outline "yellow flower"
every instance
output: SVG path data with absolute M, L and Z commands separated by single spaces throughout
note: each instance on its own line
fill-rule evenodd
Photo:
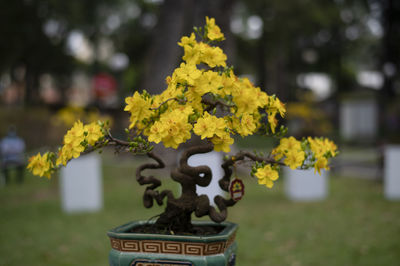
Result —
M 158 121 L 153 124 L 148 133 L 148 140 L 152 142 L 158 143 L 161 142 L 162 139 L 166 137 L 168 133 L 167 129 L 165 125 L 159 121 Z
M 280 116 L 283 117 L 285 116 L 286 110 L 284 104 L 275 96 L 269 96 L 268 98 L 269 102 L 268 104 L 267 111 L 272 112 L 279 112 Z
M 72 150 L 68 145 L 64 145 L 63 147 L 59 149 L 57 160 L 56 159 L 56 164 L 57 166 L 62 165 L 66 166 L 67 162 L 71 159 L 72 159 Z
M 302 151 L 301 145 L 300 141 L 296 140 L 294 137 L 290 137 L 288 138 L 282 138 L 280 141 L 280 143 L 272 152 L 273 155 L 274 153 L 276 161 L 277 160 L 279 160 L 284 156 L 289 153 L 293 152 L 297 152 Z
M 272 133 L 275 133 L 277 125 L 278 125 L 278 120 L 276 118 L 276 113 L 272 112 L 268 112 L 268 122 L 270 125 L 270 126 Z
M 239 90 L 239 86 L 238 77 L 235 76 L 232 70 L 229 73 L 229 75 L 226 74 L 222 75 L 222 77 L 223 89 L 218 93 L 223 97 L 224 97 L 228 95 L 232 95 L 233 93 L 233 91 L 237 91 Z
M 330 156 L 335 156 L 337 151 L 337 147 L 333 142 L 328 139 L 320 138 L 314 138 L 308 137 L 307 139 L 310 144 L 311 151 L 312 151 L 317 159 L 321 158 L 328 155 L 330 152 Z
M 200 43 L 198 48 L 200 56 L 198 60 L 205 63 L 211 67 L 212 68 L 218 66 L 220 66 L 225 67 L 226 65 L 227 56 L 223 53 L 222 49 L 218 47 L 212 47 L 207 44 L 203 43 Z
M 215 116 L 211 115 L 207 112 L 205 112 L 203 116 L 197 120 L 197 122 L 194 126 L 193 130 L 196 135 L 201 136 L 201 139 L 207 138 L 211 138 L 215 135 L 219 137 L 223 137 L 225 135 L 226 131 L 227 125 L 224 119 L 222 118 L 218 118 Z
M 278 123 L 278 121 L 276 118 L 277 113 L 279 113 L 281 117 L 284 117 L 286 110 L 284 104 L 275 96 L 267 96 L 268 98 L 268 103 L 266 107 L 266 111 L 268 115 L 268 122 L 269 122 L 272 133 L 275 133 L 275 130 Z
M 189 64 L 181 63 L 180 67 L 176 69 L 175 69 L 174 73 L 177 77 L 177 81 L 181 83 L 186 83 L 191 86 L 193 86 L 195 84 L 195 80 L 200 77 L 201 73 L 202 72 L 195 67 L 197 66 L 193 64 Z
M 207 93 L 217 93 L 219 88 L 223 87 L 222 81 L 222 77 L 216 72 L 212 71 L 205 71 L 207 72 L 203 72 L 197 81 L 196 84 L 197 89 L 195 90 L 201 95 L 203 95 Z
M 324 144 L 326 148 L 327 151 L 331 153 L 332 156 L 336 156 L 337 151 L 337 147 L 335 143 L 332 141 L 326 138 L 324 140 Z
M 294 170 L 295 169 L 299 167 L 303 164 L 305 157 L 305 153 L 302 151 L 298 151 L 292 150 L 287 153 L 286 154 L 286 158 L 284 159 L 284 163 L 292 169 Z
M 188 45 L 183 46 L 184 50 L 184 54 L 182 58 L 187 63 L 193 65 L 199 64 L 201 61 L 200 59 L 203 52 L 202 51 L 203 47 L 202 43 L 199 43 L 195 42 L 195 43 Z
M 208 39 L 213 40 L 223 40 L 224 38 L 224 36 L 220 29 L 215 23 L 215 19 L 206 17 L 206 21 L 207 35 Z
M 76 146 L 80 146 L 82 142 L 83 142 L 85 138 L 84 133 L 84 127 L 81 121 L 78 120 L 78 121 L 74 123 L 73 127 L 69 130 L 68 130 L 66 135 L 64 137 L 64 143 L 66 144 L 70 144 L 75 147 Z
M 171 147 L 175 149 L 180 145 L 178 144 L 184 143 L 188 139 L 190 139 L 191 135 L 192 125 L 188 123 L 188 116 L 192 114 L 193 110 L 190 106 L 180 109 L 179 108 L 161 115 L 160 120 L 155 122 L 150 129 L 148 133 L 148 139 L 153 142 L 158 143 L 162 141 L 165 147 Z
M 178 42 L 178 45 L 182 47 L 188 46 L 192 46 L 192 47 L 197 43 L 195 38 L 195 34 L 193 33 L 191 33 L 190 37 L 184 36 L 181 38 L 181 42 Z
M 224 134 L 218 135 L 219 136 L 215 135 L 211 140 L 211 141 L 214 145 L 214 150 L 219 152 L 220 151 L 226 152 L 226 153 L 230 152 L 230 144 L 231 146 L 234 142 L 234 139 L 230 137 L 230 133 L 225 131 Z
M 273 181 L 276 181 L 279 177 L 279 175 L 277 171 L 273 169 L 272 168 L 270 164 L 268 164 L 261 168 L 258 168 L 255 174 L 255 175 L 258 179 L 258 183 L 262 185 L 264 185 L 269 188 L 272 188 L 274 184 Z
M 29 163 L 27 167 L 33 174 L 41 177 L 46 176 L 44 177 L 50 178 L 53 171 L 54 165 L 50 158 L 50 154 L 48 152 L 44 154 L 43 155 L 42 157 L 40 153 L 36 154 L 38 155 L 33 156 L 29 159 Z
M 237 107 L 236 115 L 239 117 L 245 113 L 255 113 L 258 109 L 260 107 L 259 103 L 256 99 L 257 93 L 259 89 L 255 88 L 253 84 L 246 78 L 240 80 L 239 78 L 236 82 L 236 86 L 232 87 L 233 88 L 232 92 L 233 100 Z
M 127 111 L 131 113 L 130 122 L 131 122 L 129 128 L 131 129 L 136 126 L 140 129 L 142 129 L 146 125 L 142 124 L 143 119 L 149 118 L 150 117 L 152 113 L 150 109 L 151 105 L 150 100 L 147 100 L 143 97 L 136 91 L 132 97 L 127 97 L 125 100 L 126 104 L 127 104 L 123 111 Z
M 321 174 L 320 170 L 323 169 L 329 170 L 328 161 L 325 157 L 323 157 L 319 158 L 315 163 L 314 166 L 315 170 L 314 173 L 316 173 L 318 171 L 319 174 Z
M 255 120 L 253 115 L 245 113 L 240 119 L 236 117 L 232 117 L 232 123 L 233 121 L 231 128 L 238 133 L 243 137 L 246 136 L 251 135 L 256 131 L 257 127 L 257 121 Z
M 93 146 L 102 136 L 103 138 L 103 133 L 100 126 L 97 122 L 93 122 L 89 124 L 84 126 L 84 130 L 87 134 L 86 139 L 88 143 L 88 144 Z

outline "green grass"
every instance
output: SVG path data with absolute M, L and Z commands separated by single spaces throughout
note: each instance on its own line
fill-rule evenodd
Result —
M 399 265 L 400 257 L 400 203 L 383 200 L 381 184 L 368 180 L 331 177 L 330 182 L 330 196 L 323 202 L 297 203 L 287 200 L 283 193 L 283 185 L 281 181 L 271 190 L 258 185 L 254 179 L 244 179 L 246 189 L 244 198 L 229 210 L 229 220 L 239 224 L 237 239 L 239 247 L 236 265 Z M 0 265 L 107 265 L 110 246 L 106 233 L 107 230 L 132 220 L 147 219 L 161 212 L 161 208 L 146 209 L 142 207 L 141 196 L 144 188 L 139 186 L 134 179 L 134 168 L 125 160 L 115 160 L 104 165 L 104 209 L 98 213 L 66 215 L 61 211 L 57 178 L 50 180 L 27 176 L 26 182 L 21 186 L 14 184 L 0 189 Z M 166 185 L 173 188 L 177 186 L 168 179 Z

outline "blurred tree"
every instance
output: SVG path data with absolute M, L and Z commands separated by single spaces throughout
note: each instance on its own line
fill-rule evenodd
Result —
M 376 1 L 381 4 L 382 12 L 382 23 L 384 31 L 382 41 L 382 48 L 380 64 L 382 70 L 384 74 L 384 83 L 382 92 L 382 96 L 387 99 L 385 100 L 392 98 L 396 95 L 395 90 L 395 85 L 396 81 L 399 82 L 400 75 L 398 70 L 400 69 L 400 2 L 392 0 L 385 0 L 381 1 Z
M 399 142 L 398 132 L 400 124 L 399 123 L 400 115 L 398 107 L 399 103 L 400 73 L 400 2 L 392 0 L 370 0 L 369 3 L 372 12 L 376 13 L 376 16 L 380 21 L 383 28 L 383 36 L 381 40 L 379 58 L 376 62 L 376 67 L 382 72 L 384 81 L 382 89 L 379 92 L 379 118 L 380 116 L 379 123 L 380 135 L 384 141 L 390 141 Z
M 2 59 L 0 62 L 0 72 L 10 71 L 12 78 L 17 67 L 23 66 L 26 72 L 25 77 L 27 89 L 26 92 L 26 98 L 27 102 L 36 102 L 38 99 L 37 84 L 39 75 L 44 72 L 50 70 L 54 72 L 66 72 L 72 59 L 63 52 L 63 42 L 52 42 L 43 32 L 44 19 L 42 13 L 41 5 L 36 1 L 27 1 L 17 0 L 12 2 L 0 1 L 0 33 L 2 41 L 0 43 L 0 56 Z
M 254 1 L 241 1 L 242 5 L 236 12 L 242 19 L 242 27 L 251 28 L 261 18 L 261 31 L 254 36 L 246 36 L 246 34 L 238 34 L 240 50 L 247 52 L 241 56 L 250 56 L 257 65 L 257 84 L 264 88 L 268 88 L 269 93 L 274 93 L 286 101 L 292 100 L 298 87 L 296 81 L 299 74 L 309 72 L 322 72 L 329 73 L 336 85 L 336 89 L 340 92 L 354 88 L 355 76 L 355 69 L 351 62 L 358 53 L 357 49 L 364 43 L 362 18 L 366 10 L 360 2 L 364 1 L 336 1 L 324 0 L 320 1 L 286 0 L 276 0 L 268 1 L 256 0 Z M 349 27 L 353 27 L 354 36 L 345 35 Z M 347 12 L 349 18 L 343 18 Z
M 181 48 L 177 44 L 183 34 L 189 34 L 192 30 L 193 25 L 199 26 L 204 24 L 205 18 L 207 16 L 216 18 L 216 22 L 225 34 L 226 40 L 223 44 L 229 58 L 234 49 L 233 39 L 229 29 L 230 21 L 233 5 L 235 1 L 229 0 L 206 0 L 202 1 L 188 0 L 165 0 L 160 9 L 160 13 L 156 27 L 153 32 L 147 57 L 147 61 L 145 68 L 144 79 L 141 87 L 154 93 L 159 93 L 165 88 L 165 78 L 173 72 L 173 70 L 177 65 L 183 53 Z
M 38 79 L 41 74 L 46 72 L 55 75 L 66 75 L 71 72 L 77 63 L 66 50 L 66 44 L 70 31 L 78 29 L 91 38 L 94 39 L 99 31 L 101 9 L 108 5 L 115 5 L 119 1 L 105 0 L 93 0 L 83 1 L 75 0 L 67 1 L 45 0 L 17 0 L 13 1 L 0 1 L 0 33 L 2 41 L 0 43 L 0 56 L 2 59 L 0 63 L 0 72 L 8 71 L 13 74 L 16 67 L 21 67 L 25 68 L 26 76 L 25 75 L 26 87 L 25 100 L 27 104 L 34 104 L 38 102 Z

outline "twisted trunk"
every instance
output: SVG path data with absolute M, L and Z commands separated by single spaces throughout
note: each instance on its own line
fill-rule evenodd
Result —
M 160 215 L 155 224 L 160 230 L 192 232 L 192 225 L 191 220 L 193 212 L 198 218 L 207 215 L 214 221 L 219 223 L 225 220 L 227 216 L 227 207 L 235 205 L 235 201 L 231 199 L 226 199 L 221 196 L 215 196 L 214 201 L 219 210 L 210 205 L 210 201 L 206 195 L 198 195 L 196 192 L 196 185 L 206 187 L 210 184 L 212 177 L 211 169 L 206 165 L 193 167 L 188 165 L 188 160 L 190 156 L 197 154 L 209 152 L 213 150 L 213 145 L 208 142 L 201 145 L 191 147 L 184 151 L 180 159 L 179 166 L 171 172 L 171 178 L 182 186 L 182 194 L 176 199 L 170 190 L 166 190 L 159 192 L 155 189 L 161 185 L 161 181 L 152 176 L 144 176 L 140 173 L 146 169 L 155 169 L 164 167 L 163 161 L 151 152 L 147 155 L 156 161 L 156 164 L 145 164 L 139 167 L 136 174 L 137 180 L 141 185 L 148 184 L 143 198 L 145 207 L 152 207 L 154 199 L 161 206 L 165 197 L 167 198 L 165 211 Z M 229 184 L 232 171 L 229 167 L 224 167 L 225 175 L 219 182 L 222 189 L 228 191 Z

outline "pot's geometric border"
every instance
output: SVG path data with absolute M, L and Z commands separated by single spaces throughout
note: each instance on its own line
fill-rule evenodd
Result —
M 172 261 L 168 260 L 169 261 L 159 260 L 152 260 L 140 259 L 136 260 L 136 259 L 132 262 L 131 266 L 164 266 L 162 265 L 169 266 L 193 266 L 193 263 L 189 262 L 176 261 Z
M 173 254 L 185 255 L 202 256 L 213 255 L 217 254 L 224 253 L 227 248 L 233 243 L 235 238 L 236 232 L 230 236 L 230 237 L 227 241 L 223 241 L 207 243 L 189 242 L 180 242 L 164 240 L 140 240 L 122 239 L 118 239 L 111 237 L 110 238 L 112 248 L 119 251 L 131 252 L 150 253 Z

